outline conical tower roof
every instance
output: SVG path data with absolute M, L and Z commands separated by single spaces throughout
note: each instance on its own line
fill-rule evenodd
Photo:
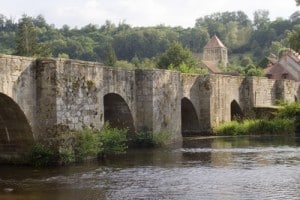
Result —
M 205 46 L 204 48 L 226 48 L 225 46 L 215 34 L 208 42 Z

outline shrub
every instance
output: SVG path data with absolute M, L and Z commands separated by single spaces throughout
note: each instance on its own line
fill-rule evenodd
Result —
M 153 138 L 155 146 L 164 146 L 170 141 L 171 135 L 168 131 L 164 130 L 161 131 L 153 134 Z
M 100 138 L 100 134 L 99 130 L 94 129 L 86 127 L 84 127 L 82 131 L 78 132 L 78 143 L 75 149 L 75 153 L 76 157 L 78 160 L 82 160 L 91 157 L 97 157 L 97 156 L 103 149 L 102 142 L 101 144 Z
M 284 103 L 280 104 L 282 105 L 279 109 L 276 115 L 276 117 L 281 118 L 291 118 L 289 119 L 293 118 L 293 119 L 300 116 L 300 104 L 299 102 L 295 102 L 290 104 Z
M 161 131 L 157 133 L 153 133 L 152 131 L 148 130 L 144 129 L 146 130 L 143 130 L 137 134 L 135 139 L 133 141 L 133 146 L 138 147 L 153 147 L 157 146 L 158 147 L 166 145 L 170 139 L 171 136 L 169 132 L 165 131 Z
M 105 123 L 101 131 L 100 136 L 100 140 L 102 144 L 102 152 L 104 155 L 107 154 L 118 154 L 125 153 L 127 148 L 128 148 L 126 144 L 127 141 L 126 136 L 128 130 L 127 129 L 123 129 L 113 128 L 107 123 Z
M 40 167 L 52 165 L 57 162 L 58 158 L 53 150 L 40 143 L 35 143 L 30 150 L 27 155 L 27 159 L 29 163 L 37 167 Z
M 276 115 L 277 118 L 282 118 L 293 119 L 294 121 L 294 127 L 296 132 L 300 132 L 300 103 L 298 102 L 294 102 L 289 104 L 285 102 L 286 103 L 281 103 L 281 107 Z
M 291 119 L 280 118 L 276 118 L 271 120 L 264 119 L 250 120 L 252 119 L 245 120 L 241 122 L 233 121 L 225 123 L 215 129 L 216 134 L 219 135 L 246 135 L 244 134 L 251 135 L 262 135 L 266 134 L 275 135 L 290 134 L 294 133 L 295 128 L 294 127 L 294 121 Z
M 73 149 L 71 148 L 60 148 L 59 150 L 60 164 L 67 164 L 71 163 L 75 161 L 75 153 Z
M 135 135 L 135 137 L 132 142 L 134 147 L 154 147 L 155 143 L 153 136 L 153 133 L 151 131 L 144 129 L 146 130 L 143 130 Z

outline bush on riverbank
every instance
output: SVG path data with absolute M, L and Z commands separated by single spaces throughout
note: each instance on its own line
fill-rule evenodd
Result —
M 161 131 L 157 133 L 153 133 L 152 131 L 145 129 L 136 134 L 136 135 L 134 139 L 131 143 L 131 146 L 136 147 L 148 148 L 151 147 L 161 147 L 166 145 L 170 139 L 171 135 L 169 132 L 165 131 Z
M 300 102 L 293 102 L 295 103 L 287 104 L 286 104 L 280 108 L 277 114 L 277 117 L 283 118 L 294 119 L 295 123 L 295 130 L 298 134 L 300 131 Z
M 124 129 L 112 128 L 107 122 L 102 129 L 100 135 L 100 141 L 102 145 L 102 148 L 100 152 L 98 152 L 105 156 L 107 154 L 120 154 L 125 153 L 128 147 L 127 144 L 126 146 L 127 140 L 126 135 L 128 130 L 126 129 Z
M 36 167 L 42 167 L 52 165 L 58 160 L 58 157 L 53 150 L 44 145 L 40 143 L 34 143 L 30 151 L 27 153 L 26 158 L 28 163 L 33 165 Z
M 294 120 L 293 119 L 281 118 L 276 118 L 271 120 L 265 119 L 249 119 L 239 122 L 235 121 L 227 122 L 221 125 L 215 129 L 215 133 L 218 135 L 276 135 L 289 134 L 293 134 L 295 130 L 294 124 Z
M 68 147 L 57 147 L 57 151 L 47 145 L 39 143 L 34 144 L 29 152 L 26 156 L 27 162 L 37 167 L 41 167 L 46 166 L 57 164 L 66 164 L 71 163 L 77 161 L 82 161 L 91 158 L 96 158 L 99 156 L 105 157 L 108 154 L 116 154 L 125 153 L 127 148 L 126 141 L 127 143 L 126 134 L 128 129 L 122 129 L 114 128 L 110 127 L 108 123 L 106 123 L 101 130 L 85 127 L 80 131 L 64 134 L 61 135 L 74 135 L 76 142 L 74 146 Z M 61 141 L 61 138 L 57 138 L 57 140 Z
M 272 135 L 276 135 L 293 134 L 300 131 L 300 102 L 294 102 L 289 104 L 287 103 L 281 103 L 281 106 L 278 111 L 274 113 L 275 117 L 272 119 L 265 119 L 267 118 L 259 119 L 250 119 L 244 120 L 240 122 L 235 121 L 227 122 L 223 124 L 215 129 L 215 133 L 218 135 L 267 135 L 265 134 Z
M 103 150 L 102 143 L 100 139 L 100 134 L 101 134 L 100 130 L 94 129 L 88 127 L 84 127 L 83 130 L 77 132 L 77 143 L 74 150 L 74 156 L 77 161 L 81 161 L 85 159 L 97 157 L 99 153 Z

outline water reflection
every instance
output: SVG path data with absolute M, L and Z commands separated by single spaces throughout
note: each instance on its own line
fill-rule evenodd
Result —
M 127 154 L 96 163 L 59 168 L 43 169 L 33 169 L 28 167 L 0 166 L 0 199 L 8 200 L 19 199 L 99 199 L 299 199 L 300 177 L 300 154 L 299 139 L 295 138 L 269 137 L 224 137 L 222 138 L 186 138 L 183 142 L 182 147 L 177 148 L 159 149 L 152 150 L 148 149 L 130 150 Z M 5 192 L 5 188 L 13 188 L 13 192 Z

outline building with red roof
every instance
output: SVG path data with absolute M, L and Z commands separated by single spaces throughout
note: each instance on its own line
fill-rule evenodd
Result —
M 268 66 L 264 69 L 264 72 L 265 76 L 271 79 L 275 79 L 277 80 L 284 79 L 288 79 L 298 81 L 300 81 L 300 55 L 292 49 L 289 49 L 282 53 L 282 54 L 280 58 L 276 58 L 272 55 L 266 58 L 270 61 L 269 62 Z

